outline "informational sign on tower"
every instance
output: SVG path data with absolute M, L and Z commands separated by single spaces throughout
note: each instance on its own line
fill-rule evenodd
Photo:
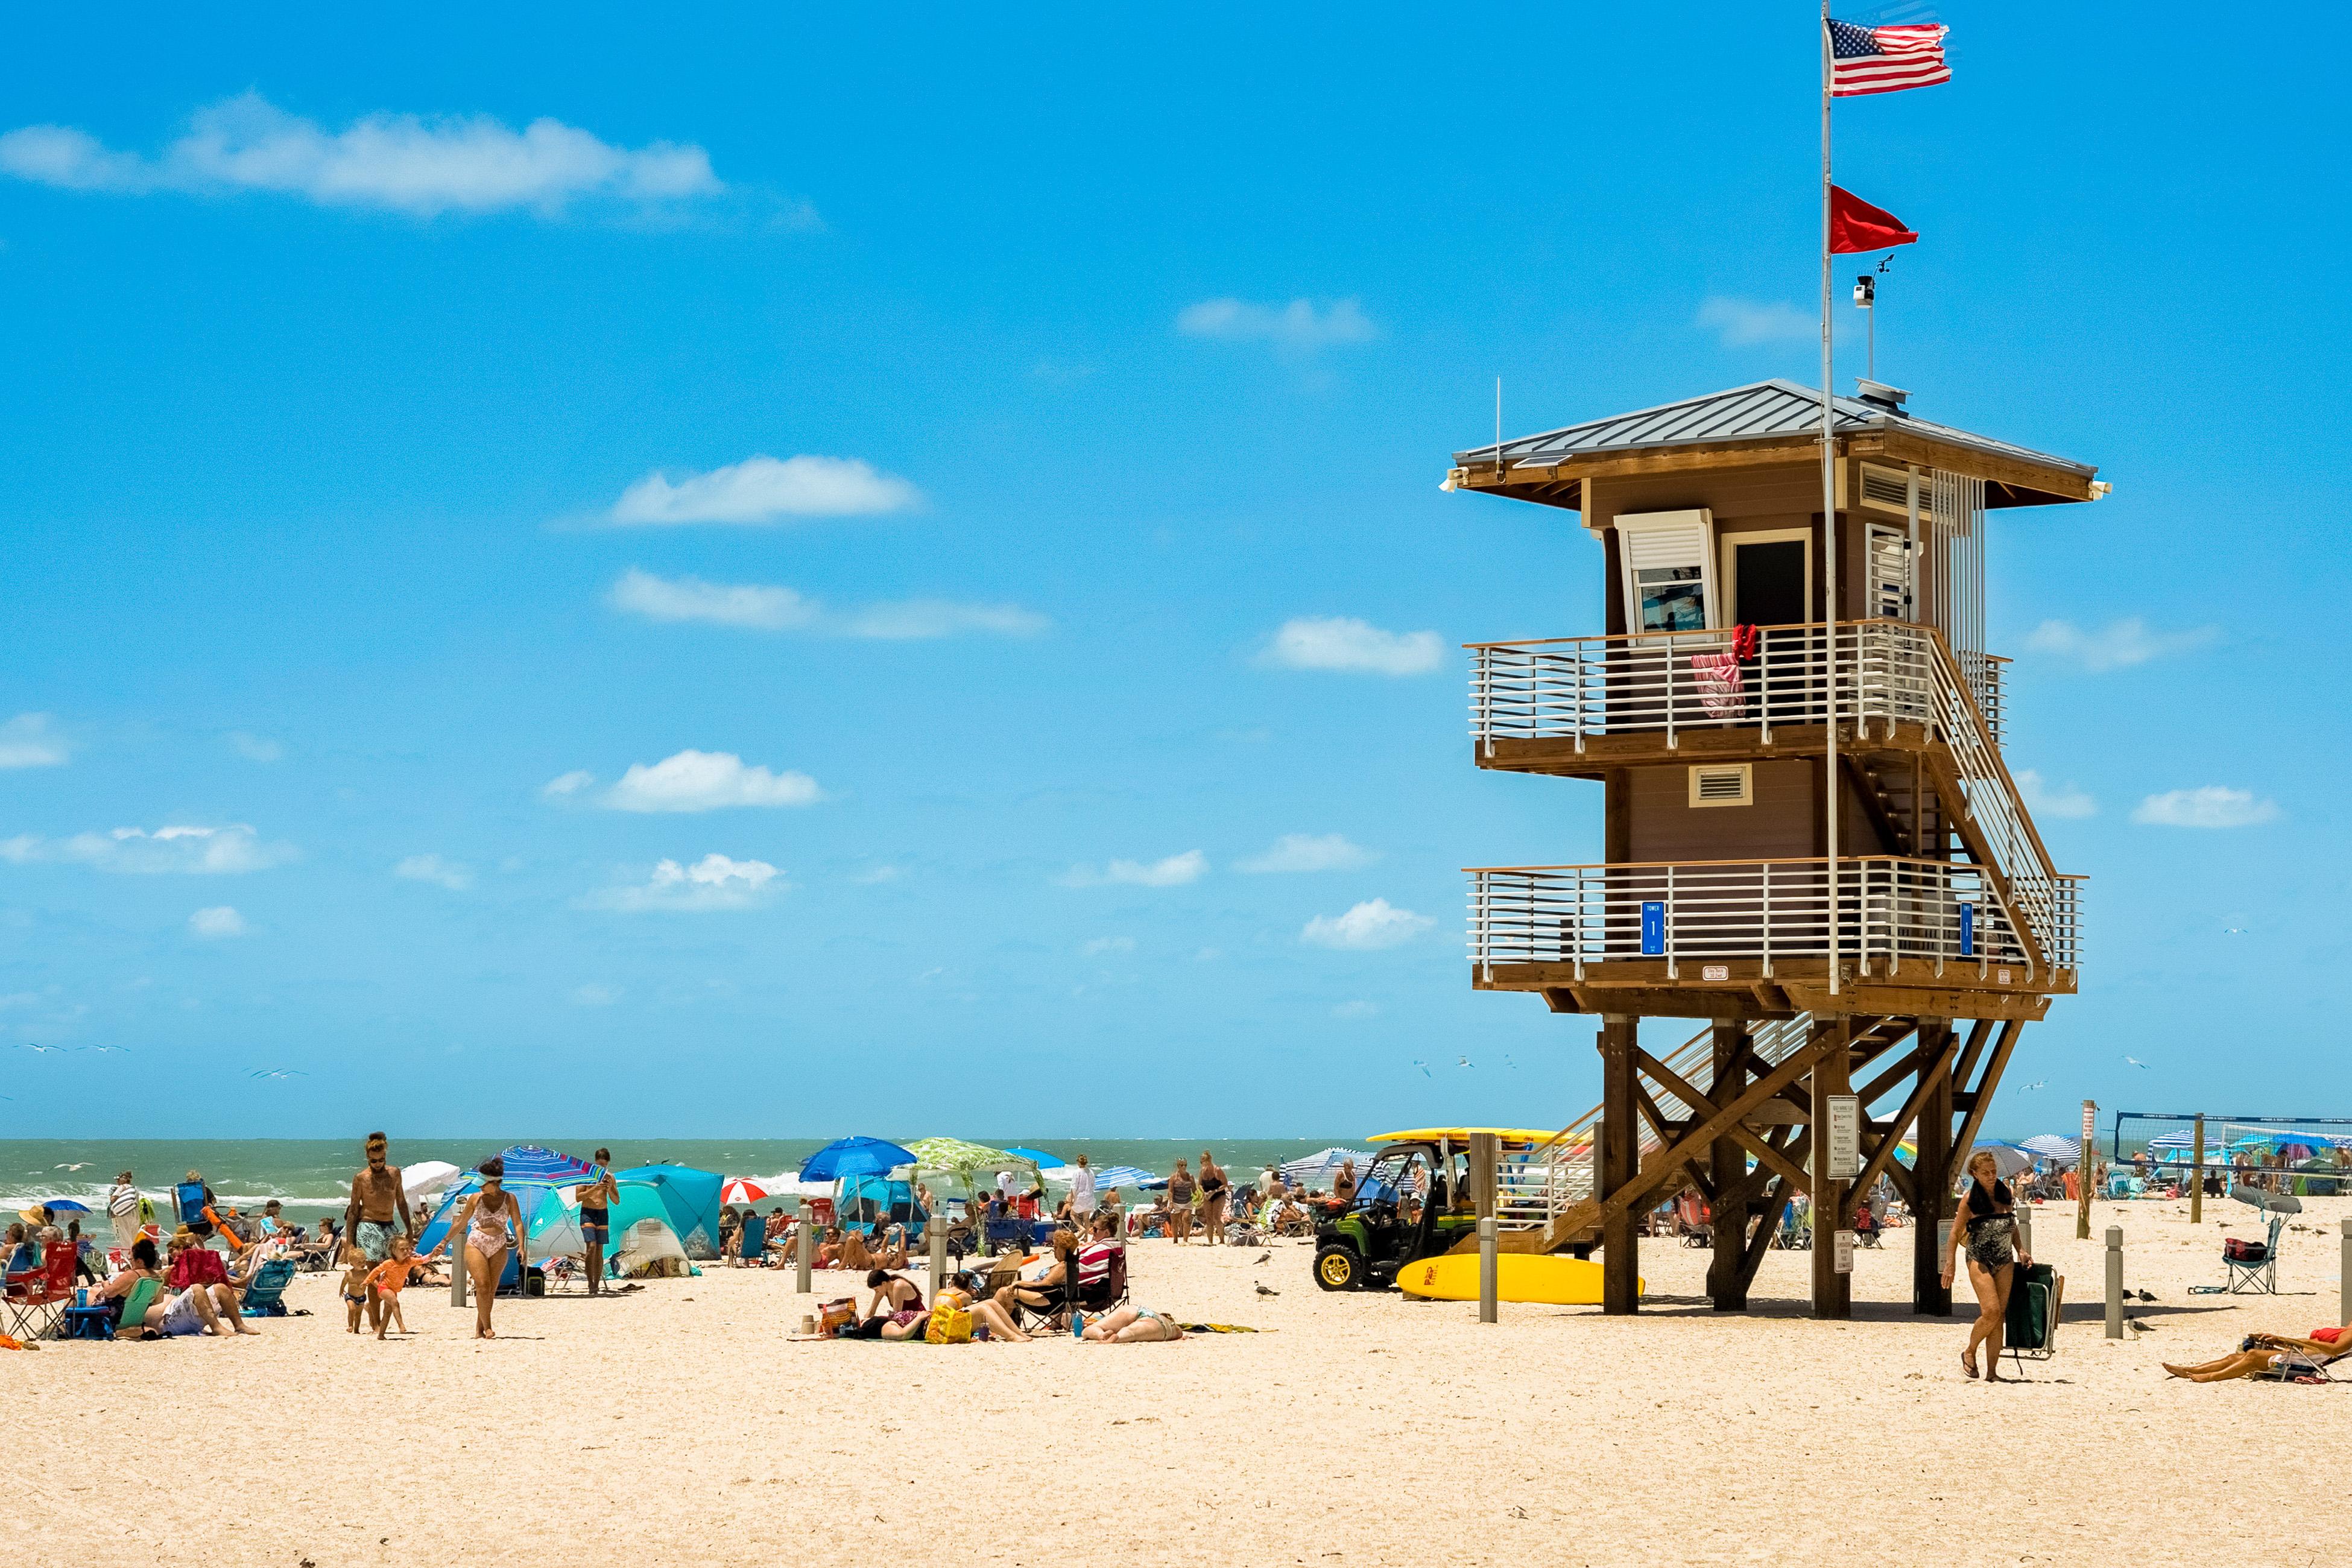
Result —
M 1852 1180 L 1860 1174 L 1863 1165 L 1860 1143 L 1860 1097 L 1849 1094 L 1833 1094 L 1827 1097 L 1828 1120 L 1827 1142 L 1829 1156 L 1827 1175 L 1830 1180 Z
M 1643 956 L 1664 956 L 1665 950 L 1665 905 L 1664 901 L 1644 901 L 1641 907 L 1641 952 Z

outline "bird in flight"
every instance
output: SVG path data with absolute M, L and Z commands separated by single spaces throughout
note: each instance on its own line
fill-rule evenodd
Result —
M 2126 1055 L 2123 1058 L 2126 1063 L 2145 1070 L 2148 1068 L 2148 1064 L 2141 1061 L 2135 1058 Z
M 1516 1064 L 1512 1058 L 1507 1053 L 1505 1058 L 1507 1068 L 1512 1070 L 1516 1070 Z
M 2041 1080 L 2022 1086 L 2027 1090 L 2037 1090 L 2046 1088 L 2047 1080 Z
M 1475 1066 L 1465 1056 L 1458 1056 L 1457 1064 L 1460 1068 L 1474 1068 Z
M 86 1162 L 79 1163 L 61 1163 L 52 1168 L 76 1172 L 87 1167 L 91 1163 Z
M 2248 934 L 2246 928 L 2224 928 L 2221 933 L 2227 935 Z
M 55 1052 L 62 1048 L 31 1042 L 23 1042 L 21 1047 L 38 1053 L 46 1054 Z
M 248 1076 L 254 1079 L 280 1079 L 296 1076 L 307 1076 L 307 1074 L 295 1069 L 276 1069 L 256 1070 Z
M 1428 1066 L 1425 1061 L 1417 1058 L 1413 1060 L 1412 1065 L 1423 1072 L 1425 1078 L 1431 1076 Z
M 101 1054 L 114 1053 L 128 1054 L 128 1048 L 110 1045 L 101 1045 L 90 1048 Z

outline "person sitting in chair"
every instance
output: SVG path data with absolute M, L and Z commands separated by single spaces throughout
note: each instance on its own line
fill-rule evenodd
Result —
M 2255 1377 L 2286 1379 L 2307 1376 L 2325 1377 L 2326 1364 L 2352 1352 L 2352 1324 L 2338 1327 L 2315 1329 L 2308 1338 L 2258 1333 L 2245 1338 L 2237 1352 L 2206 1363 L 2183 1365 L 2162 1363 L 2167 1373 L 2199 1384 Z

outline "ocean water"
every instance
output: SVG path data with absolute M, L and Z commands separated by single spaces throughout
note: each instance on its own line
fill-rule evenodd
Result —
M 141 1190 L 159 1198 L 191 1170 L 200 1172 L 222 1202 L 247 1209 L 276 1197 L 294 1222 L 308 1225 L 321 1215 L 340 1213 L 364 1153 L 358 1142 L 341 1140 L 0 1140 L 0 1202 L 11 1217 L 28 1204 L 60 1197 L 75 1199 L 103 1214 L 105 1194 L 118 1173 L 128 1168 Z M 1198 1141 L 1047 1139 L 1011 1136 L 973 1140 L 997 1147 L 1028 1146 L 1071 1160 L 1083 1152 L 1097 1168 L 1127 1163 L 1165 1174 L 1179 1156 L 1194 1163 L 1207 1147 L 1236 1181 L 1254 1179 L 1260 1168 L 1337 1144 L 1360 1149 L 1360 1139 Z M 734 1175 L 770 1176 L 794 1169 L 826 1140 L 688 1140 L 607 1141 L 619 1166 L 670 1162 Z M 443 1160 L 468 1168 L 504 1146 L 481 1141 L 396 1138 L 391 1146 L 394 1164 Z M 511 1142 L 535 1142 L 587 1159 L 598 1145 L 594 1141 L 530 1137 Z

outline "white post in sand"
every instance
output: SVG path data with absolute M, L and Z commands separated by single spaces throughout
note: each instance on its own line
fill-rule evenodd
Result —
M 2339 1291 L 2339 1321 L 2352 1322 L 2352 1217 L 2346 1217 L 2341 1223 Z
M 946 1227 L 940 1224 L 938 1215 L 934 1214 L 927 1218 L 926 1226 L 929 1255 L 930 1305 L 936 1307 L 939 1303 L 940 1291 L 944 1285 L 947 1259 Z
M 812 1278 L 814 1249 L 809 1202 L 804 1194 L 796 1199 L 796 1289 L 798 1294 L 807 1297 L 813 1290 Z
M 2109 1226 L 2105 1232 L 2105 1338 L 2120 1340 L 2124 1337 L 2123 1295 L 2124 1279 L 2123 1232 L 2121 1226 Z
M 1477 1226 L 1479 1266 L 1479 1322 L 1495 1324 L 1498 1320 L 1498 1248 L 1496 1217 L 1499 1142 L 1493 1133 L 1473 1132 L 1470 1138 L 1470 1159 Z

